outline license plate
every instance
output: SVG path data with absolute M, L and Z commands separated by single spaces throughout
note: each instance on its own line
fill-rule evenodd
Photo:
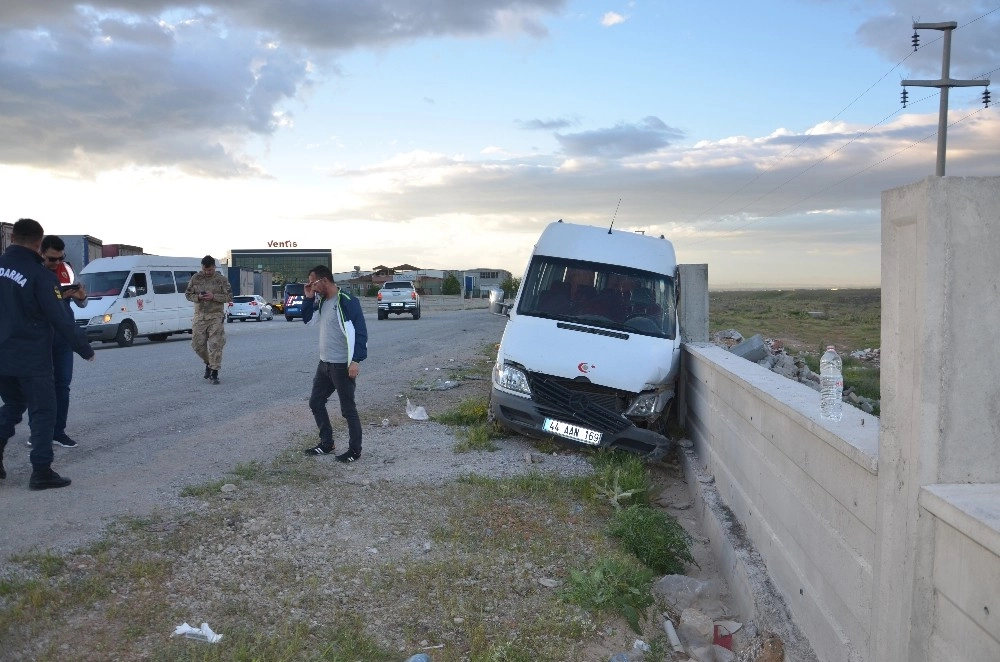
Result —
M 600 432 L 569 423 L 548 418 L 545 418 L 543 425 L 543 430 L 562 437 L 575 440 L 590 445 L 599 445 L 601 441 L 603 434 Z
M 391 303 L 391 307 L 402 307 L 403 305 L 403 303 Z

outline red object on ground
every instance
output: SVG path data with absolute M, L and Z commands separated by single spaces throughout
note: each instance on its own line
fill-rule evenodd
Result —
M 733 635 L 723 628 L 718 625 L 714 625 L 714 635 L 713 644 L 720 646 L 729 650 L 732 650 L 732 639 Z

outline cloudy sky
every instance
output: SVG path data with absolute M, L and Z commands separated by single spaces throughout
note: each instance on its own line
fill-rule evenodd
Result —
M 498 267 L 521 275 L 540 229 L 555 219 L 664 235 L 673 240 L 681 263 L 708 263 L 711 286 L 865 286 L 880 282 L 880 194 L 934 174 L 939 97 L 937 88 L 910 87 L 908 108 L 900 106 L 900 80 L 941 76 L 942 32 L 921 30 L 921 49 L 911 50 L 912 22 L 956 21 L 950 62 L 953 79 L 993 78 L 997 104 L 983 108 L 981 87 L 951 89 L 947 165 L 948 176 L 1000 176 L 1000 1 L 794 0 L 700 3 L 665 0 L 199 0 L 111 0 L 82 4 L 68 0 L 5 0 L 0 7 L 0 219 L 34 217 L 53 233 L 84 234 L 166 255 L 225 255 L 229 249 L 265 248 L 269 241 L 295 241 L 299 247 L 333 249 L 335 271 L 409 263 L 428 269 Z

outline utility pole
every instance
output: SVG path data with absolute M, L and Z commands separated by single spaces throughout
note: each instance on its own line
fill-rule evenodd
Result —
M 913 23 L 914 33 L 913 39 L 914 51 L 918 46 L 919 40 L 916 30 L 922 29 L 942 30 L 944 39 L 941 78 L 937 80 L 904 80 L 900 82 L 903 87 L 909 86 L 936 87 L 940 89 L 940 102 L 936 170 L 936 176 L 945 176 L 945 158 L 947 137 L 949 88 L 956 87 L 989 86 L 990 80 L 958 80 L 950 78 L 950 64 L 952 31 L 957 28 L 957 22 Z

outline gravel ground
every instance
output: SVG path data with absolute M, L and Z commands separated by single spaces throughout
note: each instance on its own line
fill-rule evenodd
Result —
M 229 324 L 223 387 L 214 390 L 195 379 L 191 388 L 164 393 L 162 381 L 185 379 L 193 364 L 186 340 L 98 352 L 98 366 L 129 372 L 117 381 L 116 394 L 137 399 L 124 409 L 139 409 L 153 387 L 163 401 L 135 421 L 129 434 L 109 426 L 109 408 L 92 407 L 70 413 L 76 429 L 91 433 L 83 449 L 57 452 L 57 467 L 75 478 L 70 488 L 39 493 L 26 491 L 27 468 L 8 460 L 9 478 L 0 487 L 7 511 L 0 525 L 0 557 L 35 550 L 70 552 L 98 540 L 109 526 L 123 536 L 119 517 L 149 518 L 143 534 L 191 534 L 197 542 L 187 547 L 153 602 L 165 598 L 170 616 L 196 625 L 230 611 L 283 608 L 288 620 L 322 627 L 331 606 L 364 616 L 367 630 L 384 645 L 409 655 L 414 628 L 428 632 L 427 648 L 454 643 L 440 621 L 461 618 L 454 605 L 443 604 L 403 627 L 393 595 L 411 595 L 383 575 L 395 564 L 457 562 L 453 552 L 433 543 L 434 533 L 454 506 L 447 496 L 457 477 L 473 474 L 497 478 L 538 472 L 569 476 L 587 474 L 592 466 L 578 452 L 539 453 L 529 440 L 515 437 L 499 441 L 495 452 L 456 453 L 454 430 L 430 421 L 415 421 L 406 415 L 407 400 L 433 414 L 446 413 L 462 401 L 487 392 L 485 347 L 500 340 L 505 320 L 479 309 L 484 303 L 425 299 L 423 319 L 395 318 L 376 322 L 372 301 L 366 301 L 371 355 L 359 379 L 358 400 L 365 432 L 363 458 L 352 465 L 338 464 L 332 456 L 304 457 L 297 451 L 315 442 L 315 427 L 306 407 L 309 380 L 315 364 L 315 338 L 298 323 Z M 479 572 L 505 582 L 478 617 L 503 621 L 510 614 L 531 614 L 540 595 L 539 582 L 567 576 L 564 563 L 526 562 L 514 552 L 475 559 Z M 100 628 L 101 612 L 74 617 L 75 627 L 47 633 L 48 639 L 22 651 L 31 658 L 40 650 L 78 650 L 80 660 L 134 659 L 136 650 L 156 650 L 163 633 L 180 623 L 164 623 L 126 652 L 110 652 Z M 707 541 L 691 511 L 692 501 L 678 465 L 665 462 L 654 468 L 660 504 L 677 517 L 694 539 L 692 577 L 721 580 Z M 571 660 L 602 660 L 631 647 L 636 635 L 615 618 L 598 622 L 576 614 L 592 632 Z M 238 464 L 272 465 L 276 458 L 307 478 L 241 481 L 230 474 Z M 267 397 L 259 395 L 257 356 L 277 354 L 288 357 L 277 380 L 272 369 Z M 573 526 L 526 503 L 514 517 L 525 527 Z M 183 489 L 228 477 L 233 484 L 203 497 L 181 496 Z M 85 368 L 78 368 L 73 397 L 99 387 Z M 465 376 L 456 389 L 418 390 L 412 387 Z M 253 400 L 253 424 L 232 429 L 246 400 Z M 334 405 L 331 411 L 339 450 L 346 449 L 346 431 Z M 77 553 L 72 562 L 81 572 L 98 567 L 97 559 Z M 95 633 L 91 648 L 75 646 L 90 622 Z M 118 595 L 110 602 L 134 609 L 137 596 Z M 25 428 L 9 443 L 7 457 L 27 437 Z M 337 582 L 338 569 L 350 566 L 360 573 Z M 128 370 L 155 355 L 156 369 Z M 117 442 L 98 440 L 96 432 L 111 429 Z M 594 548 L 577 549 L 580 559 L 594 554 Z M 216 413 L 201 415 L 202 404 L 209 402 Z

